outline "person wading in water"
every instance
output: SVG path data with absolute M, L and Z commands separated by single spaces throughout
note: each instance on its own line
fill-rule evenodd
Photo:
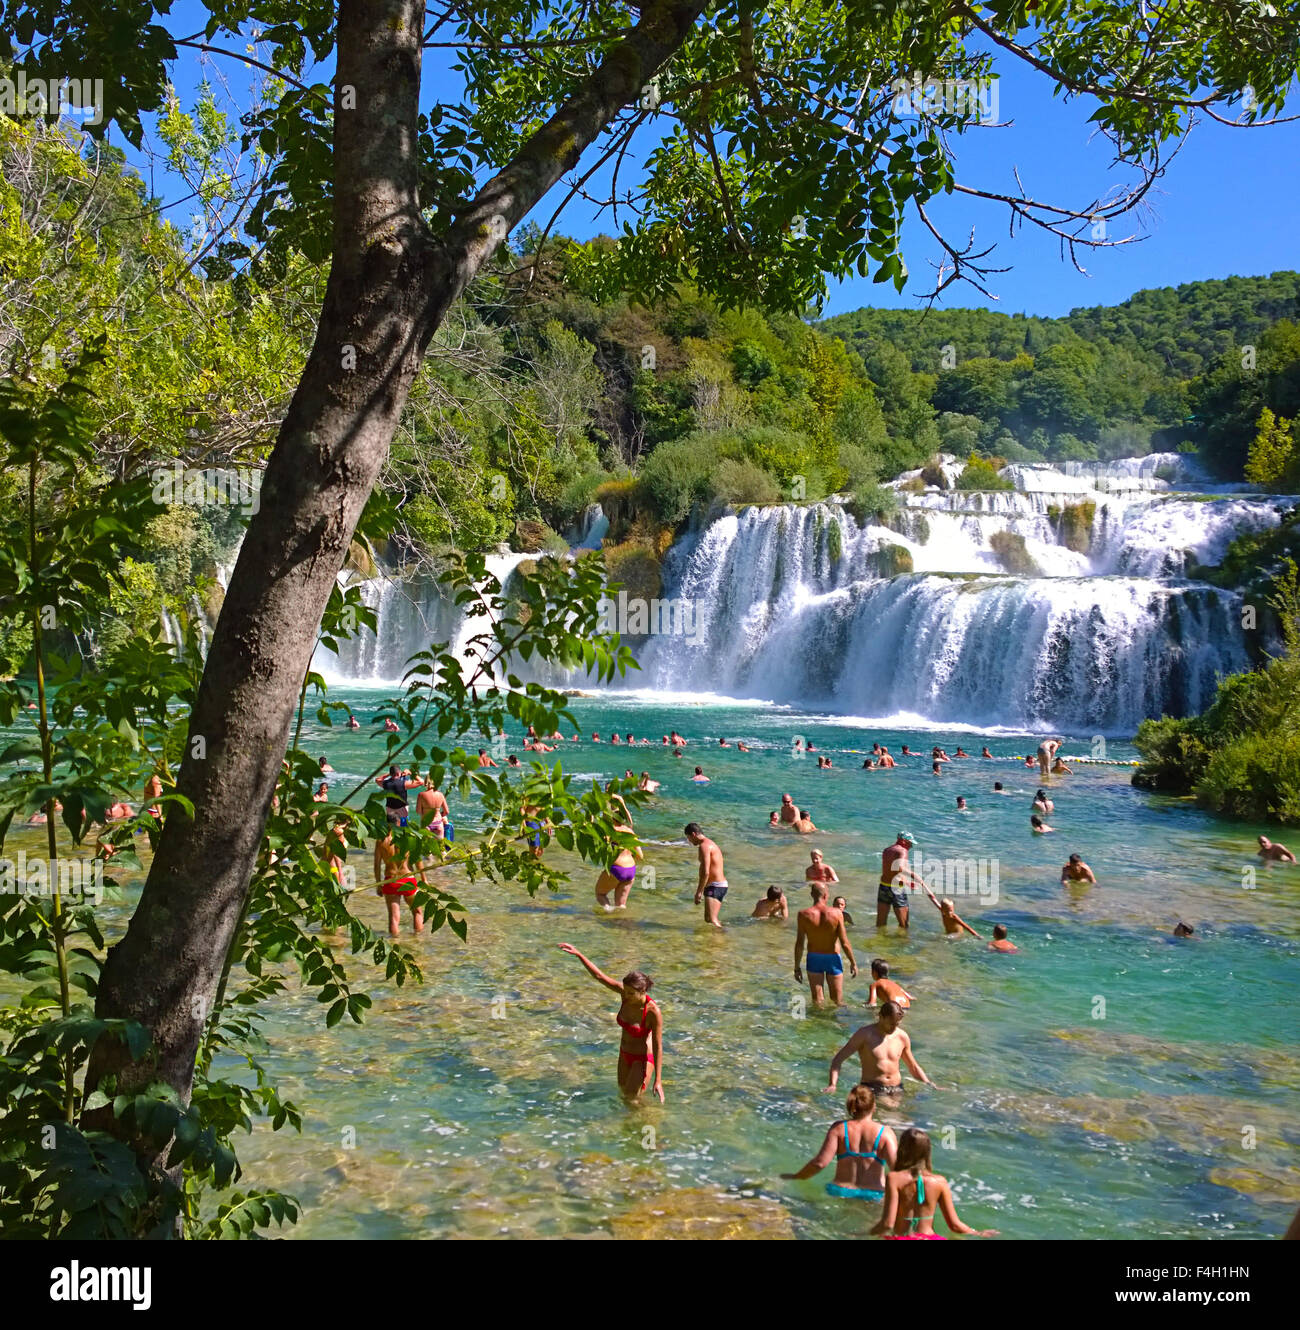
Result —
M 631 972 L 620 982 L 607 975 L 570 943 L 561 943 L 560 950 L 577 958 L 592 977 L 607 988 L 620 994 L 622 1001 L 616 1020 L 622 1031 L 617 1074 L 620 1090 L 627 1099 L 639 1100 L 650 1082 L 653 1071 L 653 1092 L 663 1103 L 662 1066 L 662 1016 L 657 1004 L 648 996 L 654 982 L 640 970 Z

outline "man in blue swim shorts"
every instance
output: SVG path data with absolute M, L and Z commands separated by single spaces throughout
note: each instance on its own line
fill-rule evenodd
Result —
M 802 983 L 804 945 L 808 947 L 807 962 L 808 980 L 814 1006 L 822 1005 L 824 988 L 829 985 L 831 1001 L 837 1006 L 843 1004 L 843 967 L 840 948 L 849 959 L 851 977 L 857 977 L 857 966 L 847 934 L 843 913 L 829 904 L 829 888 L 823 881 L 808 884 L 813 905 L 799 912 L 795 954 L 795 981 Z

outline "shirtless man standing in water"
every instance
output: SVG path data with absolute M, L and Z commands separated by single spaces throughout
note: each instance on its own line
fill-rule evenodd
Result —
M 829 888 L 821 880 L 810 883 L 812 905 L 798 913 L 798 929 L 795 950 L 795 977 L 798 984 L 803 982 L 802 966 L 805 940 L 808 948 L 808 980 L 814 1006 L 821 1006 L 824 979 L 828 985 L 832 1002 L 837 1006 L 843 1005 L 843 968 L 840 948 L 850 961 L 850 977 L 856 977 L 857 969 L 842 912 L 828 904 Z
M 689 843 L 697 847 L 699 860 L 699 875 L 694 901 L 698 905 L 703 899 L 706 924 L 716 927 L 721 927 L 719 920 L 720 905 L 725 898 L 728 888 L 724 870 L 723 855 L 716 843 L 706 837 L 698 823 L 690 823 L 683 829 Z
M 792 796 L 784 793 L 781 798 L 780 822 L 785 825 L 795 824 L 799 819 L 799 811 L 793 802 Z
M 908 867 L 908 851 L 916 842 L 910 833 L 900 832 L 895 842 L 884 850 L 882 856 L 882 870 L 878 892 L 876 926 L 883 927 L 887 924 L 889 909 L 893 907 L 900 926 L 908 928 L 910 908 L 908 889 L 924 888 L 924 884 Z
M 1061 871 L 1061 882 L 1073 881 L 1096 884 L 1097 880 L 1093 871 L 1081 858 L 1078 853 L 1072 853 Z
M 910 1038 L 900 1027 L 903 1012 L 895 1002 L 887 1001 L 881 1004 L 877 1022 L 860 1028 L 836 1054 L 831 1063 L 826 1093 L 835 1092 L 840 1066 L 855 1052 L 859 1054 L 862 1071 L 860 1083 L 897 1105 L 903 1089 L 900 1061 L 905 1064 L 916 1079 L 937 1089 L 913 1056 Z

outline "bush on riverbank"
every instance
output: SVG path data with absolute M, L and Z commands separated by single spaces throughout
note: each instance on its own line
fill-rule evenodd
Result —
M 1163 718 L 1143 722 L 1134 741 L 1143 761 L 1132 780 L 1139 787 L 1193 796 L 1201 806 L 1225 816 L 1300 825 L 1300 586 L 1295 562 L 1289 561 L 1272 602 L 1282 628 L 1286 651 L 1258 670 L 1222 680 L 1214 703 L 1202 716 L 1184 719 Z

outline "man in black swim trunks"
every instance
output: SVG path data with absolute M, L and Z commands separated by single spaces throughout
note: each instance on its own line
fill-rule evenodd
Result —
M 694 901 L 698 905 L 703 899 L 706 924 L 721 928 L 719 917 L 721 904 L 727 894 L 728 886 L 724 873 L 724 866 L 722 853 L 716 843 L 706 836 L 698 824 L 693 822 L 684 827 L 684 833 L 689 843 L 697 848 L 699 860 L 699 873 Z
M 393 826 L 407 827 L 409 812 L 407 793 L 408 789 L 419 789 L 423 787 L 423 781 L 411 778 L 410 772 L 403 772 L 395 765 L 391 765 L 387 777 L 377 777 L 376 781 L 386 793 L 386 812 L 388 821 Z
M 908 852 L 915 842 L 914 838 L 909 832 L 900 832 L 895 841 L 883 851 L 881 876 L 878 890 L 876 927 L 885 927 L 891 905 L 901 927 L 908 928 L 910 910 L 909 890 L 924 889 L 924 884 L 911 870 L 908 863 Z

